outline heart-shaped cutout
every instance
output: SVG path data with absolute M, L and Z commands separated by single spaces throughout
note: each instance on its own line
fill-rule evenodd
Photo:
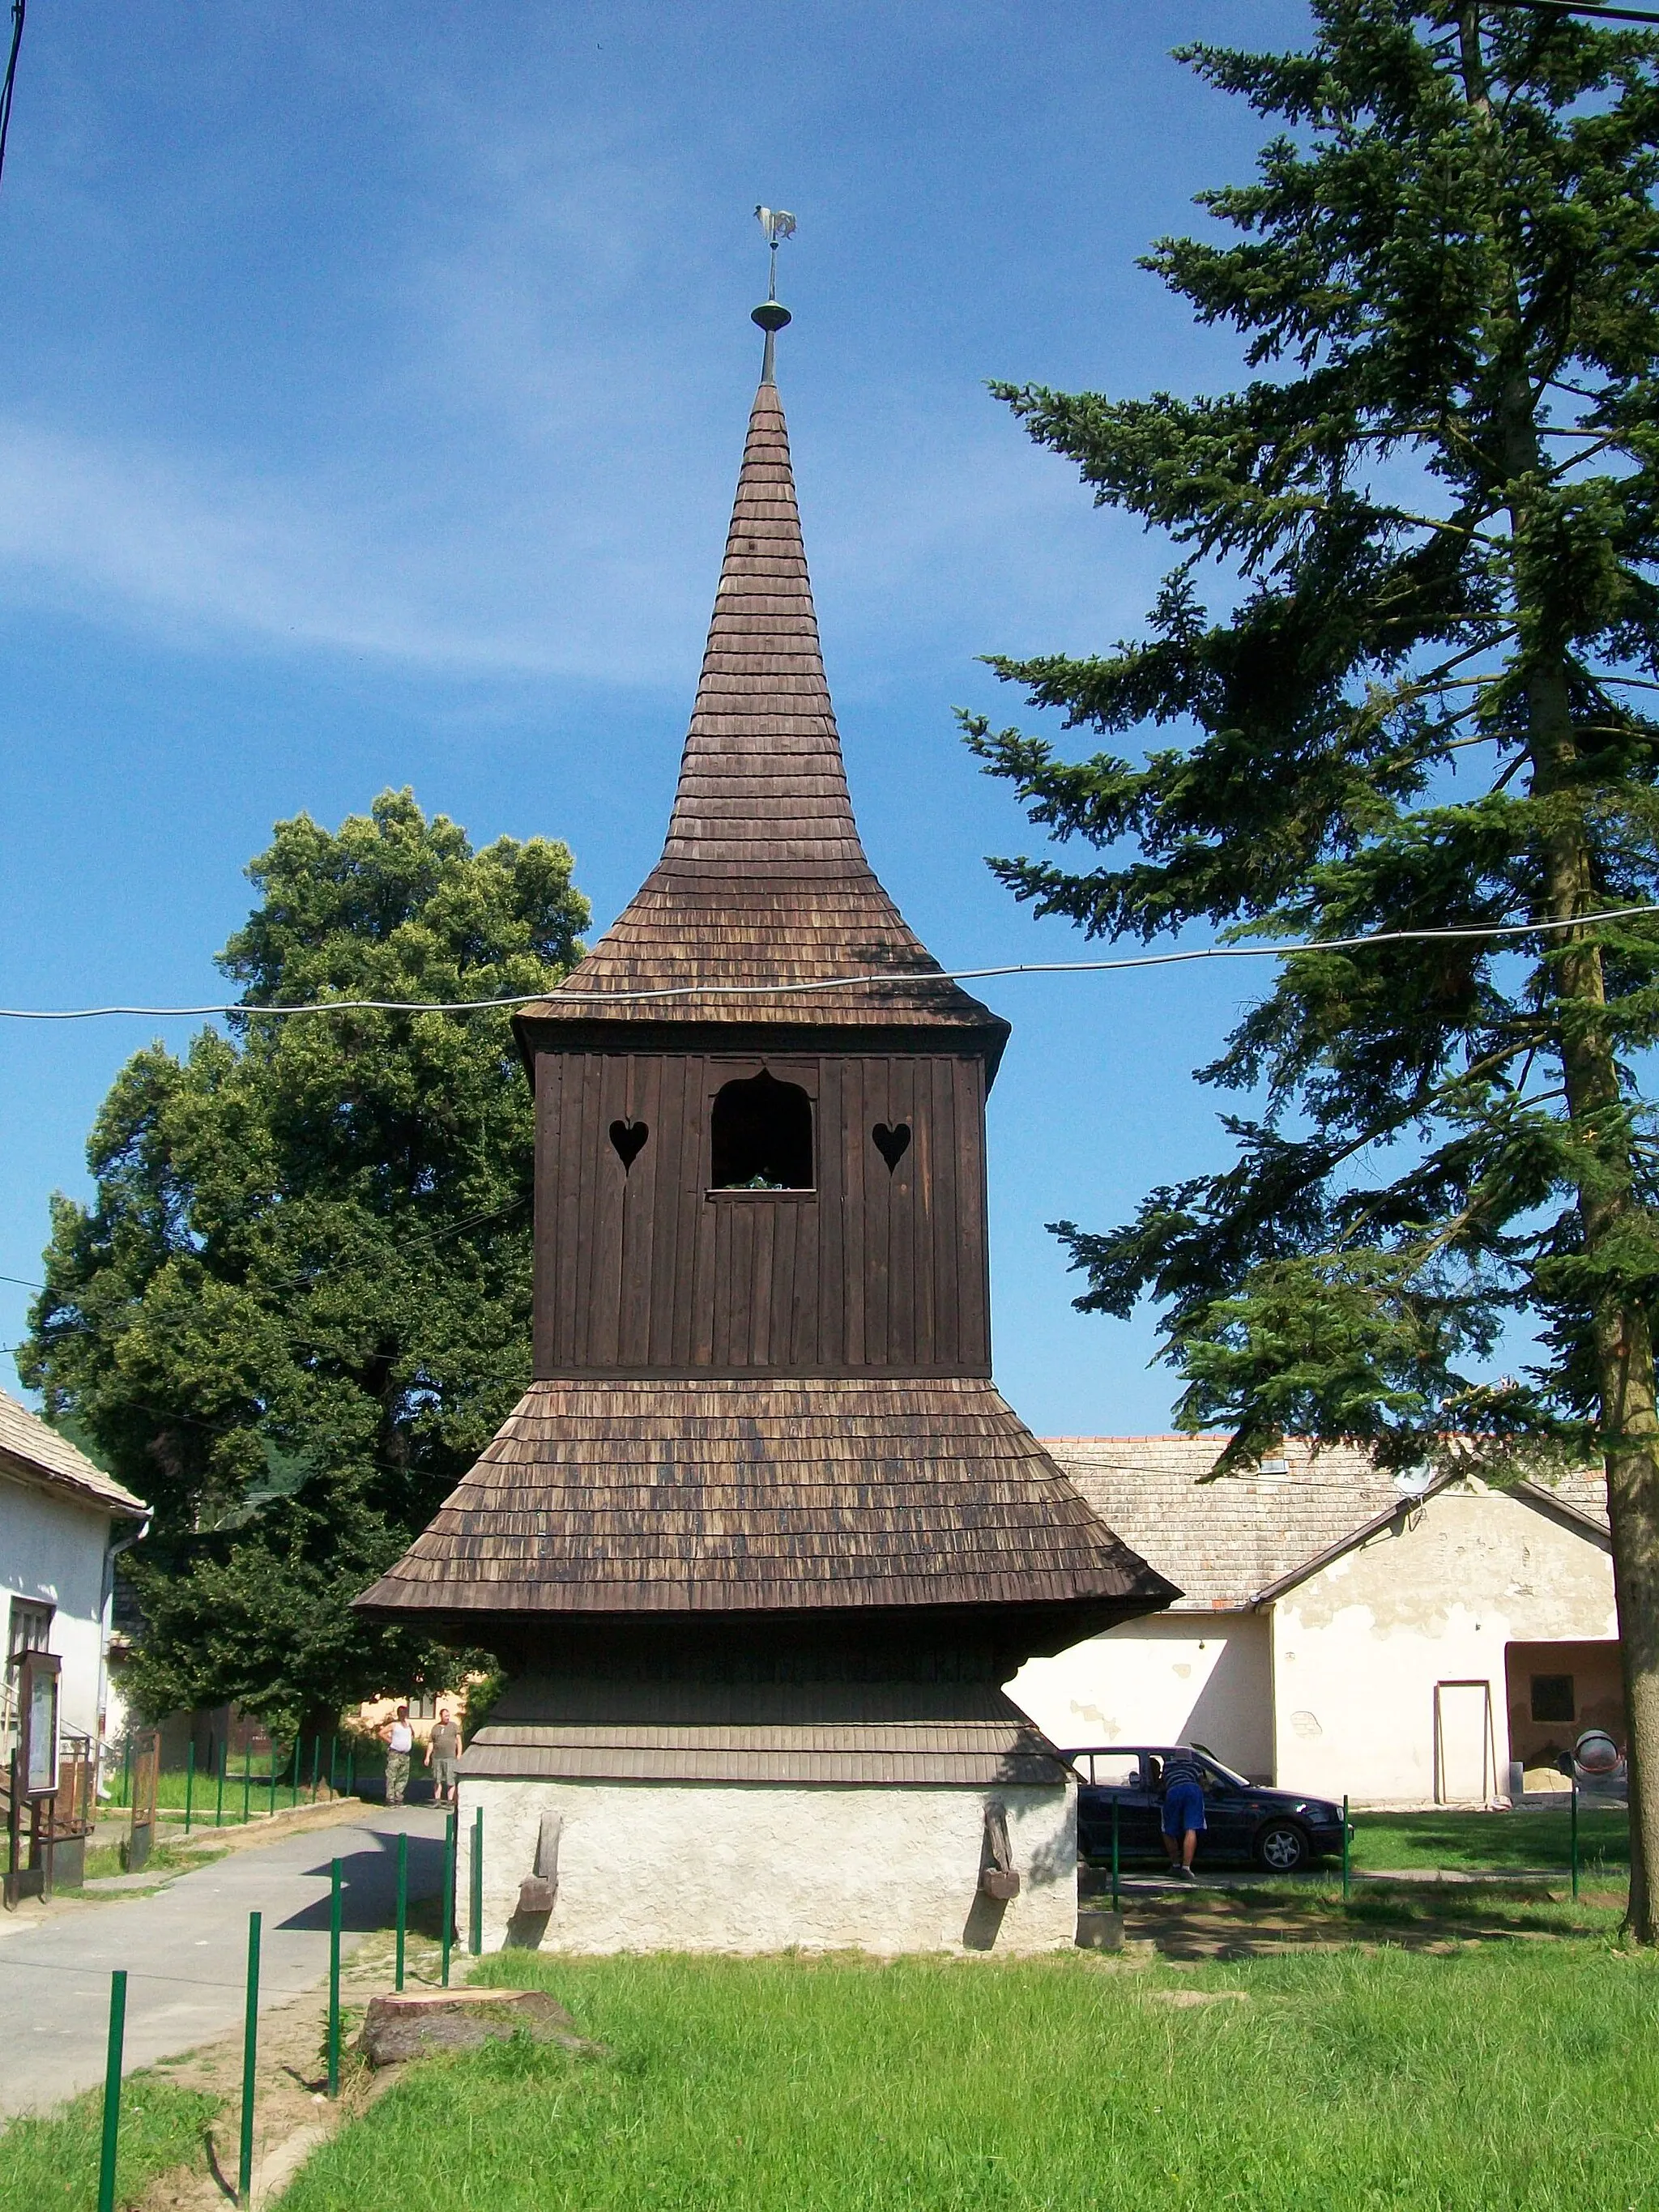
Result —
M 872 1133 L 873 1140 L 891 1173 L 910 1145 L 912 1132 L 908 1122 L 900 1122 L 890 1126 L 884 1122 L 875 1124 Z
M 647 1140 L 649 1132 L 647 1123 L 618 1118 L 610 1125 L 609 1138 L 626 1171 L 629 1170 Z

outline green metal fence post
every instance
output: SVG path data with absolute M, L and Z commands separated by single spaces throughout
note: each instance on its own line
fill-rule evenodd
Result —
M 1111 1853 L 1111 1887 L 1112 1909 L 1115 1913 L 1120 1910 L 1120 1805 L 1117 1794 L 1114 1793 L 1112 1802 Z
M 1348 1901 L 1350 1892 L 1351 1866 L 1351 1837 L 1348 1796 L 1345 1794 L 1342 1808 L 1342 1850 L 1341 1869 L 1342 1897 L 1345 1903 Z
M 337 1855 L 332 1861 L 331 1875 L 330 1937 L 330 1980 L 327 2045 L 328 2094 L 331 2099 L 337 2098 L 339 2091 L 340 2050 L 340 1970 L 342 1922 L 342 1863 Z
M 1578 1901 L 1580 1887 L 1579 1856 L 1579 1797 L 1577 1777 L 1575 1771 L 1572 1779 L 1571 1808 L 1571 1895 L 1574 1901 Z
M 475 1811 L 470 1866 L 469 1952 L 475 1958 L 482 1954 L 483 1808 L 481 1804 Z
M 349 1743 L 347 1748 L 345 1795 L 349 1797 L 355 1794 L 354 1773 L 356 1744 Z
M 114 2212 L 127 1974 L 124 1969 L 112 1972 L 97 2212 Z
M 132 1751 L 131 1726 L 129 1727 L 125 1742 L 124 1755 L 121 1804 L 124 1810 L 131 1807 L 131 1779 Z
M 248 1825 L 250 1819 L 251 1775 L 252 1754 L 250 1743 L 245 1749 L 245 1763 L 242 1819 L 243 1825 Z
M 246 2208 L 251 2202 L 254 2131 L 261 1916 L 258 1910 L 249 1914 L 242 2092 L 239 2157 L 238 2204 Z
M 457 1821 L 453 1813 L 446 1820 L 444 1869 L 441 1910 L 441 1984 L 446 1988 L 449 1985 L 453 1923 L 453 1897 L 456 1869 Z
M 339 1794 L 337 1776 L 337 1761 L 338 1741 L 337 1732 L 331 1735 L 329 1741 L 329 1785 L 331 1798 Z
M 406 1832 L 400 1832 L 398 1839 L 398 1858 L 396 1925 L 396 1990 L 401 1993 L 404 1985 L 408 1897 L 408 1837 Z
M 297 1807 L 300 1782 L 301 1737 L 296 1729 L 290 1778 L 290 1810 Z
M 215 1814 L 215 1829 L 222 1826 L 225 1775 L 227 1762 L 224 1753 L 225 1747 L 221 1746 L 218 1763 Z
M 269 1794 L 268 1817 L 274 1818 L 276 1808 L 276 1796 L 279 1769 L 279 1758 L 276 1745 L 273 1740 L 271 1749 L 271 1763 L 269 1778 Z
M 187 1745 L 184 1829 L 186 1835 L 191 1834 L 192 1821 L 195 1761 L 193 1738 Z
M 319 1733 L 313 1740 L 313 1752 L 310 1790 L 310 1800 L 313 1804 L 317 1799 L 320 1773 L 320 1757 L 322 1739 Z

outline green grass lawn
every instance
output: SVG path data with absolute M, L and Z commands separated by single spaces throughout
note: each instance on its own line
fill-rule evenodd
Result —
M 1364 1814 L 1355 1816 L 1352 1857 L 1354 1867 L 1383 1870 L 1442 1868 L 1470 1871 L 1565 1868 L 1569 1863 L 1571 1813 L 1565 1804 L 1562 1808 L 1491 1813 Z M 1580 1863 L 1586 1870 L 1603 1866 L 1621 1875 L 1628 1867 L 1628 1820 L 1625 1810 L 1580 1808 Z
M 102 2091 L 83 2094 L 49 2119 L 15 2119 L 0 2137 L 0 2212 L 95 2212 L 102 2113 Z M 121 2208 L 137 2203 L 153 2179 L 192 2160 L 199 2150 L 203 2135 L 220 2108 L 216 2099 L 143 2074 L 127 2082 L 122 2100 L 117 2202 Z
M 1583 1937 L 1472 1946 L 1446 1957 L 1354 1949 L 1190 1969 L 1118 1969 L 1071 1956 L 1024 1964 L 645 1959 L 544 1960 L 520 1953 L 484 1961 L 483 1979 L 550 1987 L 609 2055 L 576 2058 L 524 2040 L 422 2064 L 311 2160 L 283 2201 L 285 2212 L 571 2212 L 678 2208 L 692 2212 L 1101 2212 L 1238 2208 L 1240 2212 L 1614 2212 L 1659 2205 L 1659 1962 Z

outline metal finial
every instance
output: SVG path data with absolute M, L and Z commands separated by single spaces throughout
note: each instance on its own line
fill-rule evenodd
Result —
M 757 206 L 755 212 L 767 238 L 770 256 L 768 300 L 751 312 L 751 319 L 766 332 L 761 382 L 767 385 L 775 381 L 775 340 L 776 332 L 791 321 L 790 312 L 776 300 L 777 249 L 781 240 L 794 234 L 797 222 L 793 213 Z

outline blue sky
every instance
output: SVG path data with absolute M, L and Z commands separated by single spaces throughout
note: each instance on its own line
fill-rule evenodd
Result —
M 1163 550 L 1120 518 L 1098 515 L 1066 465 L 1037 451 L 983 387 L 994 375 L 1128 392 L 1212 386 L 1236 373 L 1231 341 L 1195 329 L 1134 259 L 1159 232 L 1201 223 L 1190 196 L 1249 171 L 1261 126 L 1168 58 L 1180 40 L 1300 44 L 1306 12 L 1277 0 L 1092 0 L 1092 5 L 451 5 L 35 3 L 28 16 L 0 215 L 0 1000 L 40 1006 L 219 997 L 212 955 L 247 909 L 243 868 L 277 818 L 305 809 L 331 825 L 393 784 L 472 833 L 562 836 L 602 924 L 624 902 L 659 851 L 759 357 L 747 311 L 765 284 L 757 201 L 796 211 L 780 289 L 797 315 L 779 356 L 821 624 L 860 824 L 878 872 L 945 964 L 1085 956 L 1075 933 L 1016 908 L 982 865 L 1034 837 L 960 745 L 953 706 L 1021 717 L 976 654 L 1099 648 L 1139 624 Z M 1016 1034 L 992 1103 L 994 1310 L 999 1380 L 1042 1433 L 1163 1428 L 1172 1379 L 1147 1367 L 1152 1328 L 1079 1317 L 1049 1218 L 1114 1224 L 1152 1183 L 1221 1158 L 1212 1099 L 1190 1081 L 1257 982 L 1245 969 L 988 987 Z M 84 1192 L 84 1135 L 118 1066 L 157 1024 L 7 1025 L 0 1043 L 0 1273 L 35 1277 L 51 1189 Z M 28 1291 L 0 1281 L 0 1344 L 17 1340 Z

